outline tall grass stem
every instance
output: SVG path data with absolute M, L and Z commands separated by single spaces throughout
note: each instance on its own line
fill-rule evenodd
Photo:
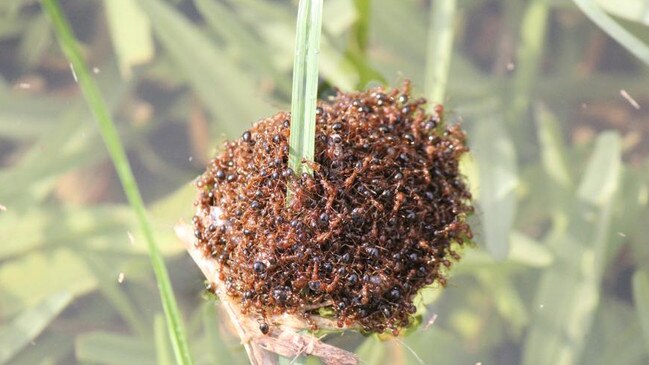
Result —
M 454 29 L 454 25 L 456 10 L 456 0 L 436 0 L 431 3 L 428 37 L 425 85 L 427 91 L 426 95 L 431 103 L 443 103 L 445 95 L 453 47 Z
M 87 66 L 81 56 L 81 52 L 67 20 L 62 12 L 57 0 L 42 0 L 43 9 L 47 13 L 53 24 L 61 48 L 64 54 L 70 62 L 70 66 L 90 109 L 97 120 L 99 128 L 128 200 L 135 213 L 140 228 L 145 238 L 161 298 L 170 338 L 176 359 L 177 364 L 187 365 L 193 363 L 191 357 L 182 322 L 181 316 L 175 299 L 167 270 L 161 253 L 155 242 L 154 236 L 138 186 L 134 177 L 124 148 L 105 102 L 98 87 L 92 78 Z
M 322 10 L 323 4 L 322 0 L 301 0 L 299 3 L 296 33 L 292 91 L 289 157 L 289 167 L 298 175 L 304 172 L 312 174 L 312 169 L 303 161 L 313 161 L 314 157 L 315 133 L 315 123 L 318 81 L 318 61 L 322 20 Z M 289 200 L 292 192 L 288 191 Z

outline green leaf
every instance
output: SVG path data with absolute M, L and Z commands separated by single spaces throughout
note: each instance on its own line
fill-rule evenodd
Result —
M 50 103 L 56 102 L 60 104 L 65 103 L 59 99 L 46 100 L 35 104 L 34 108 L 41 111 L 43 116 L 43 128 L 38 138 L 20 157 L 12 167 L 0 170 L 0 201 L 11 209 L 27 210 L 39 203 L 52 192 L 58 177 L 70 170 L 105 160 L 107 151 L 96 147 L 100 140 L 95 126 L 87 122 L 91 116 L 83 102 L 72 102 L 65 108 L 54 108 Z M 118 82 L 117 70 L 110 67 L 104 67 L 97 78 L 106 94 L 110 105 L 114 105 L 131 85 L 127 83 Z M 30 114 L 21 114 L 24 109 L 29 108 L 29 99 L 17 98 L 7 98 L 9 110 L 15 109 L 8 117 L 22 123 Z M 132 127 L 125 128 L 126 142 L 131 142 L 143 132 Z M 51 112 L 51 117 L 47 119 L 46 114 Z M 0 101 L 0 106 L 7 107 Z M 0 100 L 4 99 L 0 94 Z
M 301 0 L 299 4 L 295 48 L 291 110 L 291 116 L 288 166 L 299 176 L 304 172 L 312 174 L 312 169 L 302 161 L 314 161 L 315 135 L 315 112 L 317 100 L 318 78 L 318 59 L 322 19 L 322 0 Z M 289 202 L 291 195 L 287 195 Z
M 598 6 L 594 0 L 573 0 L 577 7 L 598 26 L 606 33 L 635 56 L 649 66 L 649 46 L 636 37 L 613 19 Z
M 259 98 L 260 91 L 253 80 L 249 78 L 247 73 L 232 63 L 226 54 L 214 44 L 194 25 L 164 2 L 157 0 L 137 0 L 139 4 L 152 21 L 152 26 L 155 34 L 178 68 L 185 76 L 196 91 L 205 105 L 219 122 L 219 126 L 231 138 L 240 133 L 242 129 L 258 119 L 268 115 L 272 112 L 270 106 Z
M 519 43 L 516 55 L 517 57 L 517 64 L 512 83 L 511 92 L 508 96 L 506 117 L 508 125 L 513 126 L 519 126 L 523 123 L 523 119 L 532 99 L 532 95 L 539 70 L 539 66 L 545 42 L 546 30 L 548 22 L 549 5 L 547 0 L 531 0 L 524 12 L 521 26 Z
M 77 336 L 75 343 L 75 349 L 77 360 L 85 362 L 116 365 L 131 364 L 153 365 L 157 364 L 153 345 L 150 341 L 146 339 L 104 332 L 91 332 Z
M 584 201 L 599 205 L 610 200 L 612 195 L 616 191 L 619 184 L 621 165 L 621 146 L 619 136 L 614 132 L 605 132 L 600 135 L 596 142 L 595 149 L 589 161 L 585 172 L 577 191 L 578 196 Z
M 619 178 L 620 149 L 614 135 L 604 133 L 598 139 L 580 189 L 590 194 L 580 194 L 569 204 L 568 219 L 566 228 L 556 222 L 548 238 L 548 246 L 553 250 L 555 257 L 554 265 L 544 271 L 536 291 L 534 319 L 525 342 L 523 358 L 523 365 L 558 365 L 578 363 L 581 357 L 585 341 L 589 333 L 594 314 L 599 301 L 601 280 L 604 269 L 609 237 L 611 226 L 613 198 L 618 189 L 617 182 Z M 614 182 L 604 189 L 592 188 L 590 180 L 595 174 L 600 182 Z M 607 153 L 607 164 L 601 166 L 600 162 Z
M 55 129 L 55 124 L 50 122 L 62 113 L 62 103 L 56 99 L 48 98 L 43 95 L 36 97 L 27 97 L 8 90 L 3 90 L 0 86 L 0 136 L 14 140 L 20 140 L 28 138 L 35 138 L 46 133 L 52 133 Z
M 43 54 L 51 42 L 51 33 L 47 17 L 41 14 L 31 21 L 29 22 L 29 26 L 24 34 L 20 44 L 19 53 L 21 61 L 24 63 L 23 67 L 32 67 L 41 60 Z
M 351 18 L 351 27 L 348 31 L 350 34 L 347 41 L 347 47 L 346 52 L 347 58 L 355 67 L 359 79 L 358 88 L 365 88 L 371 81 L 378 81 L 383 84 L 387 83 L 384 77 L 373 67 L 373 63 L 368 54 L 371 18 L 372 13 L 371 9 L 372 5 L 370 0 L 353 0 L 353 8 L 344 10 L 343 6 L 352 6 L 352 1 L 325 2 L 324 26 L 331 34 L 335 34 L 341 36 L 340 32 L 346 31 L 348 26 L 338 26 L 338 32 L 332 30 L 329 26 L 333 19 L 342 24 L 344 17 L 339 14 L 345 14 Z
M 149 19 L 140 9 L 133 0 L 104 0 L 104 5 L 106 9 L 106 15 L 111 35 L 111 40 L 117 56 L 120 70 L 122 75 L 126 78 L 130 77 L 132 67 L 148 62 L 153 58 L 154 52 L 153 41 Z
M 21 212 L 12 209 L 3 213 L 0 226 L 0 259 L 7 259 L 35 249 L 54 248 L 63 245 L 77 245 L 93 250 L 108 250 L 124 254 L 139 254 L 146 253 L 146 245 L 143 243 L 144 239 L 138 231 L 137 220 L 131 209 L 125 205 L 114 205 L 106 204 L 95 207 L 57 207 L 50 204 L 44 204 L 37 209 Z M 192 185 L 188 184 L 170 195 L 151 206 L 151 221 L 161 240 L 160 250 L 165 254 L 179 253 L 183 248 L 177 243 L 175 235 L 170 227 L 177 223 L 180 216 L 189 219 L 192 214 L 191 206 L 184 203 L 188 201 L 192 201 L 195 195 L 195 190 Z M 187 209 L 178 209 L 179 206 Z
M 60 292 L 48 296 L 42 301 L 34 307 L 27 309 L 21 313 L 7 325 L 0 329 L 0 364 L 4 364 L 13 357 L 39 335 L 51 321 L 53 321 L 66 306 L 71 302 L 73 298 L 71 294 L 67 292 Z
M 511 140 L 501 120 L 497 117 L 487 117 L 478 121 L 473 136 L 474 145 L 473 149 L 478 167 L 479 195 L 480 216 L 486 247 L 492 256 L 498 260 L 502 260 L 507 257 L 509 250 L 509 235 L 513 224 L 516 205 L 515 190 L 518 184 L 518 175 L 516 163 L 516 154 Z
M 323 3 L 323 14 L 322 25 L 329 35 L 336 36 L 343 36 L 353 25 L 356 20 L 363 17 L 367 17 L 369 12 L 357 11 L 356 5 L 360 2 L 364 3 L 368 0 L 329 0 Z
M 597 0 L 597 5 L 601 6 L 606 11 L 616 16 L 640 23 L 649 26 L 649 2 L 645 0 L 627 0 L 623 1 L 611 0 Z
M 511 248 L 509 252 L 508 261 L 521 264 L 530 267 L 546 267 L 552 264 L 554 258 L 552 254 L 545 245 L 542 245 L 530 237 L 521 232 L 516 231 L 512 231 L 510 237 Z
M 34 306 L 59 292 L 66 292 L 76 296 L 83 295 L 97 286 L 96 280 L 79 257 L 68 249 L 59 249 L 52 251 L 38 251 L 22 256 L 18 259 L 4 262 L 0 266 L 0 287 L 2 291 L 0 297 L 1 319 L 13 315 L 24 308 Z
M 633 295 L 636 312 L 642 329 L 644 341 L 647 353 L 649 355 L 649 277 L 646 272 L 638 271 L 633 275 Z
M 269 62 L 273 53 L 268 44 L 261 41 L 260 36 L 244 23 L 239 15 L 233 11 L 233 9 L 218 1 L 206 0 L 195 0 L 195 4 L 198 10 L 205 19 L 212 30 L 221 37 L 225 39 L 227 43 L 227 49 L 233 53 L 233 59 L 240 63 L 243 63 L 250 66 L 250 72 L 253 72 L 263 78 L 271 78 L 283 95 L 289 95 L 291 86 L 290 79 L 273 64 L 273 62 Z
M 462 260 L 455 264 L 452 271 L 454 275 L 465 274 L 469 274 L 473 275 L 485 271 L 521 271 L 524 267 L 531 268 L 544 268 L 550 266 L 554 260 L 554 256 L 547 247 L 521 232 L 516 231 L 512 231 L 509 240 L 511 244 L 508 257 L 505 261 L 497 261 L 484 250 L 471 248 L 465 250 L 462 254 Z M 427 295 L 423 293 L 423 298 Z
M 566 157 L 566 153 L 562 136 L 557 120 L 544 105 L 538 104 L 534 110 L 536 115 L 538 139 L 540 144 L 542 165 L 546 172 L 557 185 L 564 188 L 568 188 L 572 186 L 571 178 Z
M 46 247 L 50 248 L 64 244 L 76 244 L 83 240 L 97 235 L 101 235 L 114 230 L 128 230 L 128 223 L 133 221 L 134 215 L 123 207 L 117 207 L 105 206 L 85 209 L 73 208 L 63 209 L 44 205 L 36 209 L 23 213 L 12 210 L 3 213 L 3 218 L 0 222 L 0 239 L 3 243 L 0 247 L 0 259 L 4 259 L 36 249 Z
M 16 355 L 11 361 L 11 365 L 51 365 L 63 363 L 63 359 L 68 358 L 73 352 L 73 337 L 52 331 L 47 331 L 40 335 L 35 342 L 31 342 L 27 351 L 23 351 Z

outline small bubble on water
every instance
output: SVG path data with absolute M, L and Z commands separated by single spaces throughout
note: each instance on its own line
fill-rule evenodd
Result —
M 641 109 L 639 104 L 626 90 L 622 89 L 620 91 L 620 95 L 629 102 L 630 105 L 637 110 Z
M 136 244 L 135 243 L 135 239 L 133 235 L 130 231 L 127 231 L 127 234 L 129 239 L 129 243 L 132 245 Z
M 437 314 L 433 314 L 433 315 L 427 322 L 424 328 L 424 330 L 428 330 L 435 322 L 436 321 L 438 316 Z
M 78 83 L 78 80 L 76 72 L 73 65 L 72 64 L 71 62 L 69 65 L 69 66 L 72 74 L 75 81 L 76 82 Z

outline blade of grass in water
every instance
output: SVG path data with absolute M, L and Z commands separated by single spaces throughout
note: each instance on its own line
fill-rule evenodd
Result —
M 549 15 L 549 5 L 547 0 L 533 0 L 528 4 L 523 17 L 520 40 L 517 52 L 517 62 L 510 99 L 506 113 L 507 122 L 511 125 L 519 124 L 532 99 L 532 94 L 536 80 L 539 74 L 538 69 L 543 49 Z
M 315 122 L 315 115 L 318 81 L 318 58 L 322 19 L 322 0 L 301 0 L 299 4 L 296 36 L 292 94 L 289 157 L 289 168 L 299 175 L 303 172 L 312 173 L 311 169 L 301 161 L 313 161 L 314 156 Z M 290 201 L 290 190 L 287 195 Z
M 57 0 L 42 0 L 44 10 L 49 16 L 54 26 L 61 47 L 63 52 L 70 62 L 73 71 L 88 104 L 98 122 L 99 128 L 127 197 L 130 204 L 134 210 L 140 227 L 146 239 L 153 268 L 160 293 L 163 307 L 169 330 L 171 341 L 178 364 L 192 364 L 191 358 L 179 311 L 163 258 L 155 242 L 153 232 L 137 184 L 133 175 L 123 146 L 104 100 L 97 86 L 93 80 L 82 57 L 68 22 L 64 16 Z
M 431 3 L 430 18 L 430 25 L 428 33 L 428 49 L 426 67 L 426 84 L 425 86 L 428 91 L 426 94 L 430 102 L 442 103 L 444 99 L 452 53 L 454 30 L 453 28 L 456 10 L 456 0 L 438 0 Z
M 635 56 L 649 66 L 649 46 L 623 27 L 606 13 L 592 0 L 573 0 L 579 9 L 605 32 L 619 43 Z

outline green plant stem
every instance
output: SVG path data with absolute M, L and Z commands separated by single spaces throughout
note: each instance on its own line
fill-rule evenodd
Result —
M 193 364 L 187 343 L 179 310 L 173 292 L 164 260 L 155 242 L 153 231 L 149 222 L 142 198 L 128 161 L 127 156 L 105 102 L 84 61 L 68 22 L 61 10 L 57 0 L 42 0 L 43 7 L 53 23 L 61 49 L 68 59 L 85 99 L 98 122 L 99 128 L 128 200 L 136 215 L 139 226 L 143 233 L 145 238 L 160 294 L 172 345 L 178 364 Z
M 456 11 L 456 0 L 436 0 L 431 3 L 428 37 L 428 43 L 425 86 L 428 91 L 426 94 L 431 102 L 443 103 L 447 84 L 453 45 L 454 31 L 454 23 Z
M 320 41 L 322 18 L 322 0 L 301 0 L 299 4 L 297 24 L 293 77 L 291 115 L 289 159 L 289 168 L 299 175 L 303 172 L 312 174 L 311 168 L 302 161 L 313 161 L 314 157 L 315 121 L 315 113 L 317 97 L 318 77 L 318 57 Z M 290 202 L 290 189 L 287 193 Z

